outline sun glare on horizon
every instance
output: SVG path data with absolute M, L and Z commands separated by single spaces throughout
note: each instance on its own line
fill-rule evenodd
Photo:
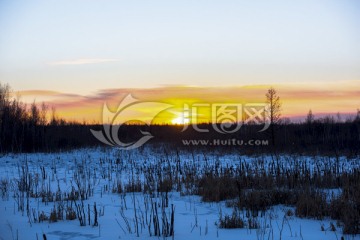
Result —
M 189 124 L 190 122 L 188 118 L 184 118 L 183 116 L 178 116 L 180 117 L 177 117 L 171 120 L 171 123 L 175 125 L 180 125 Z

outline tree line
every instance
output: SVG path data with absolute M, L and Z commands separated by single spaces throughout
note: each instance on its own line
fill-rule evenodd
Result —
M 44 103 L 39 106 L 34 102 L 28 106 L 17 98 L 12 97 L 11 93 L 11 89 L 9 85 L 0 83 L 0 153 L 13 152 L 25 152 L 48 151 L 55 151 L 61 149 L 66 149 L 72 147 L 76 148 L 77 147 L 87 146 L 88 142 L 81 143 L 82 140 L 77 140 L 78 135 L 82 139 L 82 133 L 85 133 L 85 127 L 81 124 L 73 122 L 69 122 L 56 116 L 54 108 L 50 108 Z M 51 118 L 47 117 L 51 112 Z M 82 129 L 82 131 L 77 131 L 78 129 Z
M 310 110 L 305 121 L 301 123 L 294 123 L 281 118 L 281 105 L 280 98 L 275 89 L 270 88 L 265 95 L 265 99 L 269 105 L 268 112 L 271 123 L 269 130 L 258 132 L 263 127 L 255 124 L 243 124 L 239 131 L 229 134 L 220 134 L 212 128 L 211 123 L 200 124 L 199 127 L 209 129 L 207 134 L 200 133 L 190 127 L 182 133 L 182 126 L 176 125 L 138 125 L 134 124 L 122 126 L 119 130 L 119 138 L 124 142 L 136 141 L 142 136 L 140 131 L 149 131 L 154 137 L 148 144 L 156 143 L 171 144 L 178 148 L 190 149 L 195 148 L 203 148 L 211 151 L 215 146 L 184 146 L 182 140 L 187 139 L 239 139 L 244 141 L 251 140 L 268 140 L 270 145 L 262 146 L 216 146 L 219 151 L 235 150 L 250 154 L 269 152 L 282 152 L 316 154 L 341 154 L 358 155 L 360 143 L 360 110 L 358 110 L 354 117 L 344 121 L 330 116 L 317 119 Z M 28 105 L 11 96 L 11 90 L 9 85 L 0 83 L 0 153 L 15 152 L 35 152 L 39 151 L 46 152 L 67 150 L 85 147 L 104 146 L 91 133 L 89 129 L 100 130 L 104 127 L 100 124 L 89 124 L 66 121 L 56 116 L 55 109 L 43 104 L 38 105 L 34 102 Z

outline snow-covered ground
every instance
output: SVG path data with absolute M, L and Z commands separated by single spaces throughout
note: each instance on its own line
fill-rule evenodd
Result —
M 288 217 L 288 210 L 294 212 L 294 208 L 289 206 L 274 206 L 266 212 L 265 216 L 256 218 L 260 225 L 259 229 L 220 229 L 217 224 L 221 215 L 231 214 L 232 209 L 226 207 L 225 202 L 215 203 L 202 202 L 200 196 L 188 195 L 172 190 L 168 195 L 168 203 L 162 212 L 160 208 L 166 196 L 155 191 L 151 194 L 124 192 L 118 193 L 116 187 L 119 182 L 124 189 L 127 184 L 148 181 L 146 173 L 150 168 L 166 172 L 171 168 L 192 168 L 205 169 L 220 165 L 230 168 L 246 164 L 255 171 L 266 171 L 275 160 L 270 156 L 243 156 L 236 154 L 226 154 L 214 152 L 210 154 L 182 152 L 170 152 L 160 148 L 148 147 L 132 151 L 119 151 L 111 148 L 85 149 L 70 152 L 49 154 L 40 153 L 30 154 L 8 154 L 0 158 L 0 178 L 3 196 L 0 202 L 0 239 L 43 239 L 43 233 L 49 239 L 149 239 L 164 238 L 154 236 L 153 222 L 154 212 L 153 206 L 157 206 L 161 226 L 163 220 L 170 222 L 172 205 L 174 209 L 174 236 L 168 238 L 181 239 L 287 239 L 340 239 L 343 235 L 340 226 L 334 231 L 330 231 L 330 222 L 336 226 L 336 221 L 329 219 L 321 220 L 301 219 L 293 215 Z M 80 226 L 79 219 L 67 220 L 35 222 L 42 212 L 47 216 L 61 205 L 74 207 L 75 201 L 65 200 L 65 195 L 71 193 L 80 194 L 80 189 L 84 189 L 88 198 L 83 201 L 84 205 L 85 226 Z M 302 156 L 282 156 L 275 161 L 281 161 L 291 169 L 296 165 L 307 164 L 316 168 L 327 169 L 328 166 L 336 164 L 339 171 L 347 171 L 360 166 L 358 159 L 339 158 L 341 159 L 323 158 L 319 162 L 317 158 Z M 62 201 L 49 201 L 39 196 L 21 196 L 18 190 L 22 180 L 29 182 L 40 193 L 40 188 L 50 192 L 55 199 L 58 193 Z M 95 202 L 98 215 L 98 225 L 94 227 L 95 219 Z M 360 236 L 343 236 L 348 239 L 360 239 Z M 22 201 L 24 205 L 24 211 L 18 211 Z M 32 176 L 25 179 L 20 176 Z M 90 225 L 87 219 L 90 215 Z

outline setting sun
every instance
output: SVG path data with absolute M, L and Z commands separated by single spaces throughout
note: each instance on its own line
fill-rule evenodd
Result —
M 181 125 L 183 124 L 187 124 L 189 123 L 189 119 L 187 118 L 185 118 L 181 116 L 178 117 L 171 120 L 172 125 L 173 124 Z

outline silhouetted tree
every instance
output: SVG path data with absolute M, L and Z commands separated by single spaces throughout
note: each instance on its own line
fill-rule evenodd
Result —
M 281 105 L 280 98 L 278 95 L 276 90 L 272 87 L 267 91 L 266 96 L 266 103 L 268 104 L 268 108 L 267 113 L 270 120 L 270 124 L 271 136 L 273 147 L 275 144 L 275 125 L 280 123 L 281 111 Z
M 360 109 L 357 109 L 357 112 L 355 117 L 354 122 L 360 122 Z
M 305 122 L 309 125 L 311 125 L 314 121 L 315 118 L 313 114 L 311 109 L 310 109 L 307 115 Z

